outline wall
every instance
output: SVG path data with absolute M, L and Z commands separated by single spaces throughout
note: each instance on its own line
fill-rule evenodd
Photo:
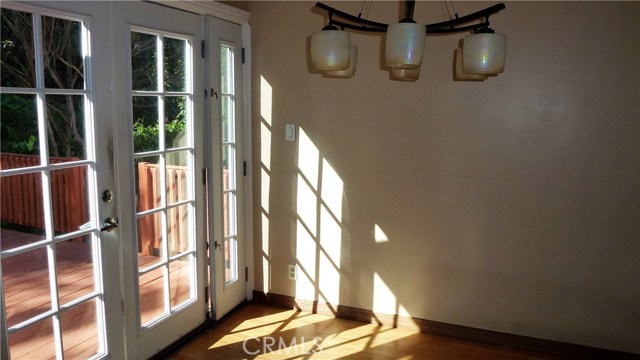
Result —
M 313 2 L 250 2 L 253 49 L 253 86 L 255 273 L 257 290 L 328 302 L 334 309 L 337 304 L 523 335 L 625 351 L 640 352 L 640 114 L 640 4 L 636 2 L 507 2 L 507 9 L 491 18 L 493 28 L 508 35 L 508 55 L 505 73 L 484 82 L 452 82 L 452 55 L 462 35 L 428 37 L 420 81 L 413 83 L 394 81 L 381 68 L 382 36 L 353 34 L 351 42 L 359 46 L 358 69 L 352 80 L 325 78 L 308 70 L 307 38 L 325 24 L 321 13 L 312 12 Z M 414 18 L 423 24 L 447 20 L 443 2 L 417 2 Z M 374 2 L 368 18 L 387 23 L 398 20 L 401 2 Z M 458 14 L 466 14 L 494 4 L 482 2 L 454 2 Z M 296 123 L 301 131 L 296 142 L 284 142 L 285 123 Z M 362 2 L 327 2 L 340 10 L 358 14 Z M 298 281 L 287 279 L 287 264 L 299 264 Z

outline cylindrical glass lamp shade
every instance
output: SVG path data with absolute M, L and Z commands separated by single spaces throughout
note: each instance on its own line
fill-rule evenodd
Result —
M 418 80 L 420 72 L 421 67 L 417 67 L 417 68 L 410 69 L 396 68 L 391 68 L 391 71 L 392 77 L 398 80 L 409 81 L 414 81 Z
M 323 30 L 313 33 L 311 37 L 311 61 L 314 68 L 321 71 L 340 70 L 348 68 L 351 49 L 350 44 L 350 33 L 340 30 Z
M 488 75 L 478 74 L 468 74 L 463 71 L 463 63 L 462 59 L 463 55 L 463 49 L 459 47 L 454 53 L 455 61 L 455 69 L 454 80 L 461 81 L 482 81 L 488 78 Z
M 503 34 L 489 33 L 476 33 L 465 38 L 463 44 L 463 71 L 468 74 L 497 74 L 504 71 L 506 55 L 506 36 Z
M 350 54 L 349 65 L 347 69 L 341 70 L 336 70 L 324 71 L 324 75 L 332 77 L 352 77 L 355 73 L 357 61 L 358 50 L 357 46 L 352 45 Z
M 424 51 L 426 32 L 426 27 L 420 24 L 407 22 L 402 23 L 392 24 L 388 26 L 386 35 L 385 58 L 386 65 L 390 67 L 410 69 L 420 67 Z

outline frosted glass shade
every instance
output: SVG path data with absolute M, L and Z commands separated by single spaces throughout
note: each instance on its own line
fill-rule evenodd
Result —
M 389 25 L 387 29 L 385 52 L 385 59 L 386 65 L 390 67 L 410 69 L 420 67 L 424 51 L 426 32 L 426 27 L 420 24 L 407 22 L 405 23 L 398 23 Z
M 463 81 L 482 81 L 488 78 L 488 75 L 478 74 L 468 74 L 463 71 L 463 63 L 462 59 L 463 55 L 463 50 L 460 46 L 454 53 L 455 61 L 455 69 L 454 80 Z
M 357 46 L 351 45 L 351 49 L 348 68 L 343 70 L 334 70 L 326 71 L 323 73 L 327 76 L 336 77 L 352 77 L 355 73 L 357 61 L 358 50 Z
M 342 70 L 348 68 L 351 50 L 350 43 L 350 34 L 346 31 L 329 29 L 316 32 L 312 34 L 310 47 L 311 61 L 314 68 L 321 71 L 336 70 Z
M 420 67 L 416 67 L 418 68 L 409 69 L 397 68 L 391 68 L 392 77 L 399 80 L 410 81 L 414 81 L 418 80 L 420 72 Z
M 497 74 L 504 71 L 506 52 L 506 36 L 503 34 L 489 33 L 478 33 L 465 37 L 463 44 L 463 72 L 470 74 Z

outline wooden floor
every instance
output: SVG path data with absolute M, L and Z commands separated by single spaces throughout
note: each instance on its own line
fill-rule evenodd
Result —
M 540 354 L 512 351 L 491 346 L 448 338 L 429 335 L 415 331 L 381 326 L 291 310 L 285 310 L 252 303 L 248 303 L 233 311 L 202 334 L 166 358 L 167 360 L 226 359 L 372 359 L 376 360 L 465 359 L 555 359 L 552 357 Z
M 51 310 L 52 304 L 47 253 L 44 247 L 3 259 L 2 264 L 2 285 L 4 290 L 7 325 L 11 327 Z M 58 288 L 58 302 L 63 305 L 94 292 L 95 286 L 91 244 L 81 239 L 63 242 L 56 245 L 56 276 Z M 99 348 L 98 339 L 97 300 L 93 299 L 79 304 L 61 313 L 60 318 L 64 356 L 68 359 L 86 359 L 97 353 Z M 53 320 L 50 316 L 14 333 L 9 336 L 11 359 L 55 359 Z M 140 276 L 141 316 L 143 320 L 153 318 L 164 311 L 162 271 L 156 271 Z M 172 305 L 180 303 L 188 298 L 190 293 L 190 281 L 187 268 L 176 261 L 170 264 L 171 280 L 170 298 Z M 31 234 L 2 229 L 1 244 L 4 249 L 11 248 L 36 241 L 42 238 Z M 139 255 L 138 262 L 141 267 L 158 260 L 157 257 Z

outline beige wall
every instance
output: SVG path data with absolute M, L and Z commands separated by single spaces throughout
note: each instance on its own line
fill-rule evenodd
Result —
M 385 312 L 398 312 L 420 318 L 625 351 L 640 352 L 640 54 L 639 2 L 508 2 L 506 10 L 490 18 L 493 28 L 508 35 L 508 55 L 505 73 L 481 83 L 452 81 L 452 54 L 463 35 L 428 37 L 420 81 L 413 83 L 391 81 L 387 72 L 380 69 L 381 36 L 352 34 L 352 42 L 360 46 L 356 76 L 349 80 L 324 78 L 307 70 L 307 43 L 309 35 L 323 26 L 323 17 L 311 11 L 314 2 L 259 2 L 250 2 L 253 49 L 253 116 L 256 289 L 271 292 Z M 415 19 L 425 24 L 445 20 L 442 2 L 417 2 Z M 374 2 L 368 18 L 390 23 L 398 19 L 400 2 Z M 295 143 L 284 141 L 285 123 L 295 123 L 304 131 Z M 491 5 L 483 2 L 455 2 L 460 15 Z M 299 262 L 306 272 L 295 282 L 287 278 L 287 264 Z M 341 10 L 357 14 L 361 2 L 328 2 Z M 374 234 L 375 226 L 384 232 L 388 241 Z M 323 199 L 319 204 L 314 187 Z

